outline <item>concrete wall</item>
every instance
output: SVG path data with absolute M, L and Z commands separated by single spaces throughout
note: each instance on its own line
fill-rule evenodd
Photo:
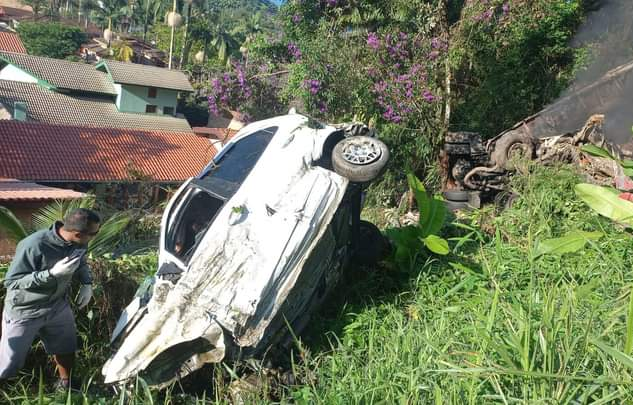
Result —
M 31 83 L 38 83 L 38 79 L 33 76 L 16 67 L 10 64 L 3 68 L 0 72 L 0 80 L 6 80 L 22 82 Z
M 172 107 L 175 115 L 177 103 L 177 91 L 165 89 L 157 88 L 156 98 L 148 98 L 148 87 L 122 84 L 114 84 L 118 94 L 116 104 L 119 111 L 125 112 L 146 113 L 146 105 L 157 105 L 156 114 L 164 114 L 164 107 Z

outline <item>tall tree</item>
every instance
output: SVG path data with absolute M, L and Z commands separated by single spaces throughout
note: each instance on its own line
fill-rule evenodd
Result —
M 119 18 L 125 13 L 125 9 L 126 5 L 125 0 L 98 0 L 98 8 L 94 11 L 96 11 L 96 17 L 102 27 L 107 27 L 112 30 L 112 22 L 119 23 Z M 120 23 L 119 26 L 120 29 Z
M 159 0 L 139 0 L 135 9 L 134 16 L 137 20 L 139 24 L 142 24 L 143 28 L 143 36 L 142 38 L 145 43 L 147 36 L 148 28 L 156 23 L 161 10 L 163 6 L 162 2 Z

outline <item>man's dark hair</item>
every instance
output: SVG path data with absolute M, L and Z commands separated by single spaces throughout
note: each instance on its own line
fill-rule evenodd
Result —
M 68 213 L 64 219 L 64 229 L 69 231 L 80 232 L 84 233 L 90 231 L 90 224 L 100 224 L 100 219 L 99 215 L 95 212 L 89 209 L 83 208 L 78 208 Z

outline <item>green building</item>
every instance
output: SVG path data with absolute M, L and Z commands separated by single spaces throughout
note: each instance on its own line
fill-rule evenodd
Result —
M 0 52 L 0 119 L 13 119 L 22 121 L 41 122 L 54 124 L 175 131 L 192 131 L 186 120 L 176 114 L 179 94 L 194 91 L 186 75 L 180 71 L 151 66 L 107 60 L 103 60 L 96 65 L 61 60 L 16 53 Z

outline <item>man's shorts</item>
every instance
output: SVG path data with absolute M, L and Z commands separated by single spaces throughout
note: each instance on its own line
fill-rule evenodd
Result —
M 22 368 L 35 337 L 39 336 L 47 353 L 53 355 L 74 353 L 77 349 L 77 335 L 74 317 L 69 304 L 64 301 L 51 310 L 48 314 L 38 318 L 18 320 L 9 319 L 5 313 L 2 318 L 2 335 L 0 339 L 0 379 L 14 376 Z

